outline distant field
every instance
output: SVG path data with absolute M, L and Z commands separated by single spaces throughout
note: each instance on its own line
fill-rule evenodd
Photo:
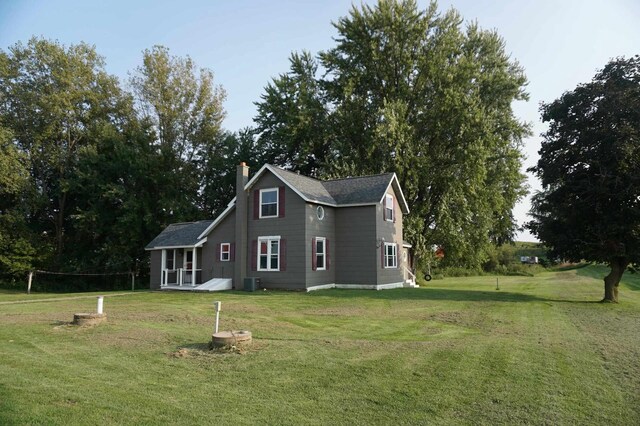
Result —
M 588 424 L 621 425 L 640 424 L 640 278 L 630 275 L 625 276 L 618 305 L 593 303 L 601 298 L 603 268 L 591 267 L 543 274 L 533 277 L 500 277 L 500 291 L 493 276 L 433 280 L 428 288 L 375 291 L 328 290 L 309 294 L 280 292 L 198 294 L 144 292 L 104 299 L 109 324 L 92 328 L 78 328 L 68 325 L 74 313 L 95 310 L 95 295 L 27 295 L 0 293 L 0 424 L 364 424 Z M 207 347 L 213 324 L 213 300 L 223 301 L 222 329 L 251 329 L 256 341 L 247 351 L 210 352 Z M 37 298 L 58 299 L 31 303 L 4 303 Z

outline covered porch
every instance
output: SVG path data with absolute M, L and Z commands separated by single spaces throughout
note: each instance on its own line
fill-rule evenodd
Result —
M 202 270 L 200 266 L 202 262 L 202 251 L 201 247 L 195 246 L 189 247 L 175 247 L 162 249 L 160 284 L 161 288 L 183 289 L 188 290 L 193 288 L 203 283 Z

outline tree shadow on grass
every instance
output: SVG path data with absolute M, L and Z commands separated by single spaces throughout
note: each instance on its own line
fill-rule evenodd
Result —
M 346 299 L 353 298 L 353 299 L 365 297 L 374 299 L 387 300 L 438 300 L 461 301 L 490 301 L 513 302 L 526 302 L 548 300 L 533 295 L 527 294 L 492 290 L 494 291 L 468 290 L 446 289 L 421 288 L 419 289 L 392 289 L 376 291 L 374 290 L 360 290 L 340 289 L 322 290 L 311 293 L 313 295 Z
M 594 265 L 588 268 L 582 268 L 576 271 L 576 274 L 580 276 L 592 278 L 597 280 L 603 282 L 605 276 L 609 274 L 610 270 L 606 265 Z M 622 277 L 621 283 L 629 289 L 633 291 L 640 291 L 640 274 L 627 270 Z
M 393 289 L 376 291 L 372 290 L 358 290 L 340 289 L 322 290 L 311 293 L 311 295 L 344 299 L 355 299 L 365 297 L 373 299 L 386 300 L 424 300 L 435 301 L 444 300 L 449 301 L 508 302 L 512 303 L 517 302 L 551 302 L 574 303 L 597 303 L 597 301 L 569 300 L 555 299 L 546 298 L 524 293 L 518 293 L 499 290 L 470 290 L 422 288 L 418 289 Z

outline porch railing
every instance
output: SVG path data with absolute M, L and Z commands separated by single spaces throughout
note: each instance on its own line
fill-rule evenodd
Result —
M 409 278 L 408 278 L 411 282 L 415 284 L 416 282 L 416 276 L 410 269 L 405 266 L 403 266 L 403 268 L 405 272 Z
M 180 268 L 171 270 L 167 269 L 162 270 L 161 275 L 161 286 L 166 286 L 170 285 L 179 286 L 194 286 L 202 283 L 201 276 L 202 269 L 193 270 L 189 269 Z

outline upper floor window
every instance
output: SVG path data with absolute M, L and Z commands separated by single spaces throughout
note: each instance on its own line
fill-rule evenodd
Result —
M 279 188 L 271 188 L 267 189 L 260 189 L 260 211 L 260 218 L 267 218 L 278 217 L 279 212 L 278 197 Z
M 385 199 L 384 212 L 384 216 L 386 221 L 395 221 L 394 212 L 394 199 L 392 195 L 388 194 L 386 194 Z
M 220 261 L 230 261 L 231 255 L 230 257 L 231 249 L 231 244 L 229 243 L 221 243 L 220 246 Z
M 384 243 L 384 268 L 397 268 L 397 244 L 393 243 Z

